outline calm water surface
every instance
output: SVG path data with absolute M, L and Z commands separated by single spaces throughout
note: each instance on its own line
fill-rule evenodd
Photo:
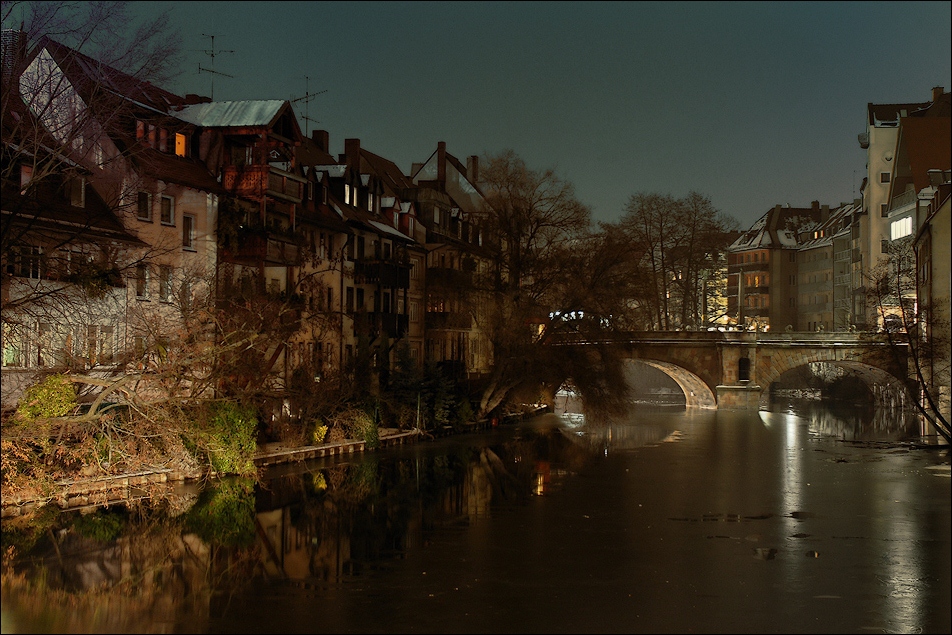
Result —
M 3 590 L 3 632 L 117 632 L 288 633 L 659 632 L 784 633 L 951 632 L 952 563 L 949 455 L 947 449 L 919 446 L 919 427 L 895 414 L 832 411 L 790 403 L 773 407 L 790 412 L 750 413 L 672 409 L 638 410 L 624 421 L 589 421 L 549 414 L 522 424 L 334 460 L 322 460 L 270 470 L 257 488 L 235 480 L 126 512 L 113 511 L 97 520 L 62 514 L 34 535 L 4 526 L 5 544 L 16 538 L 24 550 L 18 565 L 30 573 L 43 569 L 50 588 L 101 589 L 95 600 Z

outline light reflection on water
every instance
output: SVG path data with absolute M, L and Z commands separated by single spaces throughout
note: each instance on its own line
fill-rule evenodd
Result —
M 798 414 L 694 411 L 667 407 L 635 408 L 626 416 L 600 420 L 551 414 L 518 425 L 339 459 L 323 459 L 268 471 L 247 500 L 238 486 L 209 505 L 198 499 L 168 515 L 138 508 L 118 525 L 99 523 L 96 540 L 65 518 L 38 527 L 34 557 L 47 568 L 49 585 L 95 579 L 116 591 L 98 595 L 85 614 L 74 600 L 57 613 L 58 600 L 36 593 L 25 600 L 39 617 L 22 631 L 39 632 L 843 632 L 872 629 L 885 632 L 948 631 L 949 559 L 949 484 L 920 468 L 949 460 L 933 450 L 911 452 L 848 441 L 904 437 L 912 431 L 890 419 L 870 418 L 872 428 L 806 409 Z M 12 602 L 4 587 L 4 632 L 18 632 L 7 620 Z M 210 522 L 223 509 L 226 522 Z M 245 523 L 247 533 L 228 531 Z M 121 534 L 103 535 L 109 526 Z
M 931 431 L 924 427 L 918 415 L 910 410 L 894 408 L 879 408 L 869 405 L 828 401 L 809 400 L 788 398 L 772 400 L 770 412 L 762 412 L 760 416 L 768 418 L 772 415 L 782 413 L 793 415 L 808 422 L 811 432 L 847 441 L 891 442 L 918 441 L 923 435 L 928 435 Z

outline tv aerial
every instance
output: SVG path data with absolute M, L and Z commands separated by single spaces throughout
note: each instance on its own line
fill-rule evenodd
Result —
M 211 83 L 211 98 L 214 102 L 214 75 L 219 75 L 230 78 L 234 76 L 224 73 L 215 70 L 215 56 L 222 53 L 235 53 L 234 50 L 215 50 L 215 35 L 203 34 L 201 36 L 211 38 L 211 49 L 203 49 L 202 52 L 211 57 L 211 68 L 204 68 L 199 64 L 198 69 L 200 73 L 204 72 L 212 74 Z
M 327 89 L 314 93 L 310 93 L 308 88 L 309 82 L 309 77 L 305 75 L 306 88 L 305 95 L 301 97 L 291 99 L 289 103 L 294 104 L 303 101 L 305 105 L 305 114 L 302 118 L 305 122 L 305 136 L 309 136 L 310 134 L 308 127 L 309 122 L 317 123 L 317 121 L 309 117 L 309 106 L 310 100 L 319 95 L 328 92 Z

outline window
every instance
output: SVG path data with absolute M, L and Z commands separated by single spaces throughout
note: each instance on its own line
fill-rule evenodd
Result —
M 891 174 L 888 172 L 882 172 L 880 175 L 880 182 L 884 184 L 889 183 Z
M 24 361 L 23 354 L 24 343 L 23 340 L 23 333 L 20 326 L 14 325 L 2 324 L 2 363 L 4 367 L 17 366 L 22 366 Z
M 171 266 L 163 265 L 159 267 L 159 299 L 164 302 L 168 302 L 171 300 L 172 290 L 172 275 L 173 269 Z
M 194 232 L 195 218 L 191 215 L 183 215 L 182 220 L 182 244 L 185 249 L 194 250 L 195 248 L 195 230 Z
M 87 362 L 90 367 L 95 366 L 98 362 L 98 333 L 99 327 L 96 325 L 87 326 L 86 341 L 87 348 L 86 353 Z
M 8 274 L 25 278 L 40 279 L 42 272 L 42 251 L 40 247 L 29 245 L 20 245 L 12 247 L 10 257 L 7 263 L 6 268 Z
M 100 342 L 99 359 L 100 363 L 112 363 L 114 356 L 114 349 L 115 343 L 113 326 L 100 326 Z
M 912 226 L 912 219 L 911 215 L 906 217 L 902 218 L 895 221 L 890 224 L 890 232 L 891 240 L 896 240 L 911 235 L 913 231 Z
M 149 274 L 147 265 L 143 264 L 136 265 L 135 292 L 137 298 L 144 299 L 148 297 L 148 288 Z
M 151 194 L 144 192 L 139 192 L 137 200 L 137 217 L 139 220 L 150 221 L 152 220 L 152 205 Z
M 179 156 L 183 157 L 187 156 L 187 150 L 188 144 L 186 135 L 179 133 L 175 133 L 175 154 Z
M 159 132 L 158 148 L 162 153 L 168 152 L 168 132 L 165 128 L 160 128 L 158 132 Z
M 84 177 L 76 177 L 71 179 L 68 184 L 68 191 L 70 204 L 75 207 L 85 207 L 85 188 L 86 182 Z
M 162 224 L 171 225 L 175 225 L 174 208 L 174 199 L 169 196 L 161 196 L 160 221 Z
M 33 177 L 33 166 L 21 165 L 20 172 L 20 179 L 21 195 L 26 193 L 27 186 Z

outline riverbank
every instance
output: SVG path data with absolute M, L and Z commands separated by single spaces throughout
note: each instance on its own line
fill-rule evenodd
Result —
M 31 513 L 48 504 L 54 504 L 65 510 L 79 510 L 146 499 L 158 495 L 178 484 L 200 481 L 209 476 L 202 472 L 187 472 L 176 469 L 157 469 L 136 473 L 59 480 L 55 484 L 56 492 L 48 499 L 32 499 L 13 497 L 4 497 L 0 511 L 0 518 L 11 518 Z M 359 453 L 367 450 L 366 440 L 348 439 L 338 443 L 324 443 L 311 446 L 289 447 L 279 443 L 271 443 L 260 446 L 254 456 L 255 467 L 262 468 L 284 463 L 298 462 L 320 457 Z M 401 430 L 394 428 L 380 428 L 378 447 L 384 447 L 415 442 L 427 436 L 419 430 Z
M 0 506 L 0 518 L 6 519 L 29 514 L 48 504 L 54 504 L 65 510 L 82 510 L 147 499 L 159 495 L 179 485 L 198 482 L 216 475 L 200 471 L 190 472 L 169 468 L 134 473 L 59 480 L 55 484 L 55 491 L 49 498 L 39 499 L 4 497 Z M 253 458 L 256 468 L 260 469 L 282 464 L 299 462 L 321 457 L 350 455 L 367 451 L 367 441 L 358 439 L 346 439 L 339 442 L 328 442 L 306 446 L 289 446 L 279 442 L 259 445 Z M 446 426 L 426 432 L 417 429 L 379 428 L 376 449 L 455 434 L 488 429 L 501 422 L 484 420 L 467 424 L 462 429 Z M 529 411 L 504 417 L 501 423 L 510 424 L 546 411 L 544 406 Z

